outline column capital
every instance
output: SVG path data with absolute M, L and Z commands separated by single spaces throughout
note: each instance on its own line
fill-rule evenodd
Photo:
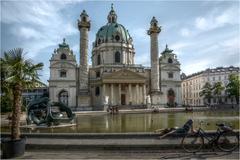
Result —
M 81 28 L 88 28 L 86 29 L 90 30 L 90 26 L 91 26 L 90 22 L 89 17 L 85 10 L 84 9 L 80 15 L 80 19 L 78 19 L 78 28 L 80 32 Z
M 154 33 L 158 33 L 157 34 L 161 32 L 161 26 L 158 26 L 158 22 L 155 17 L 153 17 L 150 23 L 150 27 L 147 33 L 149 34 L 147 35 L 150 35 Z

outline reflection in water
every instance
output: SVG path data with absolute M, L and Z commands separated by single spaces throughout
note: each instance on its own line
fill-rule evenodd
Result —
M 214 111 L 192 112 L 166 113 L 140 113 L 136 114 L 130 113 L 125 113 L 113 115 L 112 114 L 92 115 L 78 115 L 76 121 L 77 125 L 73 127 L 58 128 L 50 129 L 38 129 L 31 132 L 60 133 L 101 133 L 108 132 L 113 133 L 113 132 L 117 133 L 128 132 L 152 132 L 158 129 L 164 128 L 168 128 L 177 126 L 180 127 L 190 118 L 194 120 L 194 128 L 198 127 L 198 122 L 205 121 L 211 125 L 206 126 L 202 126 L 203 129 L 210 130 L 215 130 L 216 128 L 215 124 L 218 123 L 224 122 L 231 125 L 236 129 L 239 129 L 239 111 L 228 110 L 226 111 Z M 9 127 L 1 127 L 2 132 L 10 131 Z M 23 132 L 29 132 L 29 130 L 23 130 Z

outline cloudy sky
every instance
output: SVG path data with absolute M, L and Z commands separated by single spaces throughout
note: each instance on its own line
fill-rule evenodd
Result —
M 145 66 L 150 66 L 150 41 L 149 37 L 146 33 L 152 16 L 156 17 L 162 27 L 162 31 L 159 36 L 159 52 L 164 50 L 166 43 L 176 53 L 181 65 L 182 72 L 189 74 L 203 70 L 207 68 L 212 68 L 220 66 L 239 66 L 240 39 L 239 20 L 240 16 L 239 1 L 209 1 L 114 1 L 114 8 L 118 16 L 118 23 L 123 24 L 133 38 L 136 54 L 135 60 L 137 64 L 142 64 Z M 77 60 L 79 63 L 79 33 L 76 23 L 82 10 L 85 9 L 90 17 L 91 21 L 91 29 L 89 33 L 90 40 L 89 45 L 89 56 L 91 53 L 91 45 L 99 28 L 107 23 L 107 16 L 110 10 L 112 1 L 52 1 L 39 1 L 22 0 L 16 1 L 3 1 L 1 3 L 1 54 L 5 51 L 17 47 L 23 48 L 28 53 L 27 56 L 37 62 L 44 62 L 44 69 L 41 73 L 42 80 L 47 83 L 49 76 L 49 60 L 54 50 L 62 40 L 64 37 L 76 55 Z

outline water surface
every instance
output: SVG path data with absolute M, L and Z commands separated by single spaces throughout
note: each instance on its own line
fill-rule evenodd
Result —
M 174 127 L 176 126 L 180 127 L 190 118 L 194 120 L 194 127 L 198 127 L 200 121 L 203 121 L 209 123 L 209 125 L 203 125 L 202 128 L 208 130 L 216 130 L 215 123 L 226 123 L 232 125 L 235 129 L 239 129 L 239 111 L 233 110 L 224 110 L 222 111 L 212 111 L 190 112 L 166 113 L 124 113 L 112 115 L 110 114 L 102 114 L 82 115 L 78 115 L 76 119 L 77 125 L 73 127 L 58 128 L 50 129 L 39 129 L 31 131 L 31 132 L 54 133 L 114 133 L 137 132 L 152 132 L 158 129 Z M 2 127 L 2 132 L 10 131 L 8 127 Z M 30 132 L 27 128 L 23 130 L 23 132 Z

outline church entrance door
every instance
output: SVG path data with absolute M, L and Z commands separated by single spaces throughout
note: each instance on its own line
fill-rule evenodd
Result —
M 121 94 L 121 105 L 125 105 L 126 103 L 126 95 L 125 94 Z
M 175 98 L 175 91 L 174 93 L 173 89 L 169 89 L 171 90 L 168 90 L 168 101 L 167 105 L 170 107 L 176 107 Z

